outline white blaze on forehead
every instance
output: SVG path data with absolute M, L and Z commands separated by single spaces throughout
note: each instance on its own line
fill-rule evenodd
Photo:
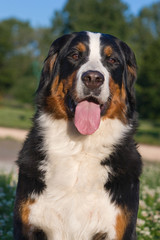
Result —
M 95 61 L 96 58 L 98 63 L 99 60 L 100 61 L 101 58 L 100 53 L 100 39 L 101 35 L 100 33 L 96 33 L 88 32 L 89 39 L 90 53 L 89 57 L 89 61 Z
M 85 97 L 83 91 L 84 85 L 81 78 L 83 73 L 89 71 L 98 71 L 104 75 L 104 78 L 105 80 L 102 86 L 101 87 L 101 92 L 99 96 L 99 98 L 102 102 L 106 102 L 109 96 L 109 73 L 102 63 L 101 58 L 101 44 L 100 42 L 101 34 L 99 33 L 86 32 L 89 37 L 89 52 L 88 61 L 83 65 L 82 65 L 77 73 L 77 91 L 79 98 L 83 98 L 82 99 Z

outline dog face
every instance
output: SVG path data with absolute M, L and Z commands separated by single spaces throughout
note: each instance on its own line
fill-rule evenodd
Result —
M 135 109 L 134 82 L 136 78 L 136 62 L 134 54 L 131 50 L 125 43 L 110 35 L 97 33 L 85 32 L 81 32 L 63 36 L 52 43 L 48 56 L 45 61 L 37 94 L 37 102 L 40 109 L 47 112 L 57 119 L 73 120 L 76 127 L 81 134 L 88 135 L 95 132 L 99 126 L 100 122 L 108 118 L 112 119 L 116 118 L 120 120 L 125 124 L 129 123 L 133 116 Z

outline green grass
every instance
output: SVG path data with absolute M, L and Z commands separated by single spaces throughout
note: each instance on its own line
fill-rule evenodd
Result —
M 137 142 L 148 144 L 155 145 L 160 145 L 160 120 L 154 121 L 140 120 L 139 123 L 139 127 L 135 138 Z
M 6 107 L 0 106 L 0 126 L 4 127 L 19 128 L 24 129 L 28 129 L 31 125 L 31 119 L 33 115 L 33 110 L 29 107 L 20 108 L 16 108 Z
M 159 240 L 160 238 L 160 180 L 160 164 L 150 163 L 152 164 L 145 164 L 144 166 L 143 173 L 141 177 L 140 198 L 140 205 L 138 215 L 137 226 L 137 230 L 138 240 Z M 0 240 L 9 240 L 13 239 L 12 233 L 13 229 L 12 224 L 13 213 L 13 209 L 15 193 L 15 188 L 16 184 L 13 179 L 13 175 L 7 175 L 1 174 L 0 177 L 0 235 Z

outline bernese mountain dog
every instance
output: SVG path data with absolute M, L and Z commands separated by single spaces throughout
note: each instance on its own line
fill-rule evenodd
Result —
M 135 97 L 134 86 L 137 68 L 134 54 L 127 44 L 113 36 L 106 34 L 87 32 L 81 32 L 65 35 L 54 41 L 50 48 L 48 56 L 45 60 L 38 89 L 36 95 L 37 110 L 33 119 L 33 126 L 28 135 L 20 152 L 18 161 L 19 173 L 14 212 L 14 240 L 124 240 L 136 240 L 136 223 L 139 199 L 139 177 L 141 173 L 141 158 L 137 150 L 136 144 L 133 138 L 137 124 L 137 118 L 135 108 Z

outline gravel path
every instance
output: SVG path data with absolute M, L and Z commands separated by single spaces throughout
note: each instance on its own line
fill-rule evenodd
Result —
M 22 141 L 24 140 L 27 134 L 27 131 L 26 130 L 16 129 L 8 128 L 0 127 L 0 138 L 8 138 L 6 137 L 12 138 L 17 140 Z
M 22 146 L 22 144 L 27 134 L 27 131 L 25 130 L 16 129 L 12 129 L 0 127 L 0 171 L 5 171 L 9 172 L 13 170 L 13 171 L 17 171 L 17 168 L 15 162 L 17 160 L 18 154 Z M 156 162 L 160 162 L 160 147 L 156 146 L 152 146 L 140 144 L 139 147 L 139 151 L 142 156 L 142 158 L 148 161 Z

